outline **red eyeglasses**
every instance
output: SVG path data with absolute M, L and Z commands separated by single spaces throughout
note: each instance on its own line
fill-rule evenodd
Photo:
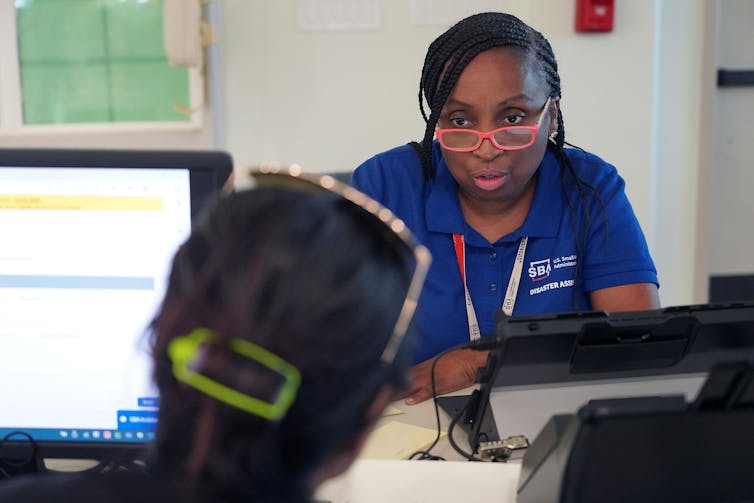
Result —
M 517 150 L 527 148 L 533 144 L 551 102 L 551 98 L 548 98 L 541 111 L 535 125 L 523 126 L 512 126 L 504 127 L 485 132 L 469 129 L 456 128 L 442 129 L 436 129 L 436 133 L 441 146 L 447 150 L 457 152 L 470 152 L 479 148 L 486 137 L 499 150 Z

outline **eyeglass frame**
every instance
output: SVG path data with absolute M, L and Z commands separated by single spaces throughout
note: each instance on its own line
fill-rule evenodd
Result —
M 329 175 L 319 175 L 304 173 L 301 167 L 295 164 L 289 166 L 273 164 L 268 164 L 251 171 L 240 185 L 249 184 L 249 188 L 260 187 L 274 187 L 294 191 L 298 189 L 286 185 L 284 179 L 293 179 L 309 183 L 313 188 L 323 190 L 324 193 L 332 193 L 348 201 L 375 218 L 387 227 L 407 248 L 412 253 L 415 262 L 413 274 L 397 319 L 390 336 L 380 357 L 380 362 L 386 366 L 391 365 L 402 346 L 417 308 L 419 299 L 432 259 L 429 249 L 420 243 L 405 223 L 390 210 L 377 201 L 357 189 L 346 184 Z
M 436 128 L 437 137 L 443 149 L 455 152 L 472 152 L 478 149 L 482 144 L 484 139 L 488 139 L 493 146 L 499 150 L 506 150 L 511 151 L 524 149 L 529 147 L 534 144 L 537 135 L 542 125 L 547 110 L 552 102 L 552 96 L 548 98 L 541 110 L 537 121 L 534 125 L 512 126 L 507 126 L 484 132 L 472 129 L 458 128 Z M 528 143 L 518 146 L 503 146 L 496 142 L 495 135 L 503 131 L 510 131 L 513 130 L 528 130 L 531 134 L 531 139 Z M 477 141 L 475 145 L 471 147 L 450 147 L 446 145 L 443 139 L 443 135 L 455 132 L 473 133 L 477 135 Z

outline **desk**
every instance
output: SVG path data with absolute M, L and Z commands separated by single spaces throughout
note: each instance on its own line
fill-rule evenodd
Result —
M 427 433 L 432 432 L 431 439 L 436 438 L 437 424 L 433 400 L 428 400 L 415 405 L 407 405 L 401 401 L 391 404 L 387 411 L 400 411 L 399 413 L 382 417 L 378 422 L 375 428 L 377 432 L 382 428 L 392 423 L 416 426 L 427 429 Z M 436 446 L 432 450 L 432 454 L 439 456 L 447 460 L 466 461 L 463 457 L 453 449 L 448 440 L 446 434 L 451 418 L 443 409 L 439 408 L 440 425 L 442 435 Z M 455 431 L 454 439 L 463 449 L 468 449 L 467 437 L 459 426 Z M 406 451 L 415 451 L 429 446 L 419 440 L 418 443 L 406 446 Z M 470 393 L 472 388 L 452 394 L 459 395 Z M 392 458 L 390 456 L 381 456 Z
M 500 463 L 482 462 L 468 462 L 452 448 L 445 435 L 432 450 L 434 455 L 442 456 L 446 461 L 386 460 L 360 458 L 342 475 L 323 484 L 314 496 L 318 502 L 337 503 L 355 502 L 360 503 L 455 503 L 488 499 L 499 503 L 515 502 L 521 462 Z M 382 417 L 378 423 L 376 429 L 394 422 L 436 430 L 436 421 L 433 401 L 429 400 L 409 407 L 400 401 L 390 405 L 402 413 Z M 454 438 L 459 445 L 468 450 L 466 435 L 459 427 Z M 441 427 L 444 434 L 451 418 L 440 408 Z M 473 387 L 450 395 L 466 395 L 472 392 Z
M 456 461 L 361 460 L 355 462 L 347 472 L 341 476 L 324 483 L 315 494 L 315 501 L 325 503 L 454 503 L 469 501 L 493 501 L 497 503 L 515 503 L 520 464 Z

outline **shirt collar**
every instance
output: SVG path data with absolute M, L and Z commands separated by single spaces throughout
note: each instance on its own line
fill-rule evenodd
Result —
M 522 236 L 549 238 L 557 235 L 564 206 L 560 177 L 560 164 L 553 153 L 548 149 L 538 169 L 537 185 L 530 210 L 522 226 L 515 231 L 501 238 L 499 242 L 518 241 Z M 435 170 L 435 176 L 429 183 L 429 188 L 425 201 L 427 230 L 433 232 L 466 234 L 468 227 L 464 220 L 457 194 L 458 187 L 443 158 L 438 143 L 433 144 L 433 162 Z

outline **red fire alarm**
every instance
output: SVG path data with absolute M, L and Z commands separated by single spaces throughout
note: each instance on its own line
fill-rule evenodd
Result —
M 614 0 L 576 0 L 576 19 L 575 28 L 576 32 L 609 32 L 613 30 L 614 8 Z

